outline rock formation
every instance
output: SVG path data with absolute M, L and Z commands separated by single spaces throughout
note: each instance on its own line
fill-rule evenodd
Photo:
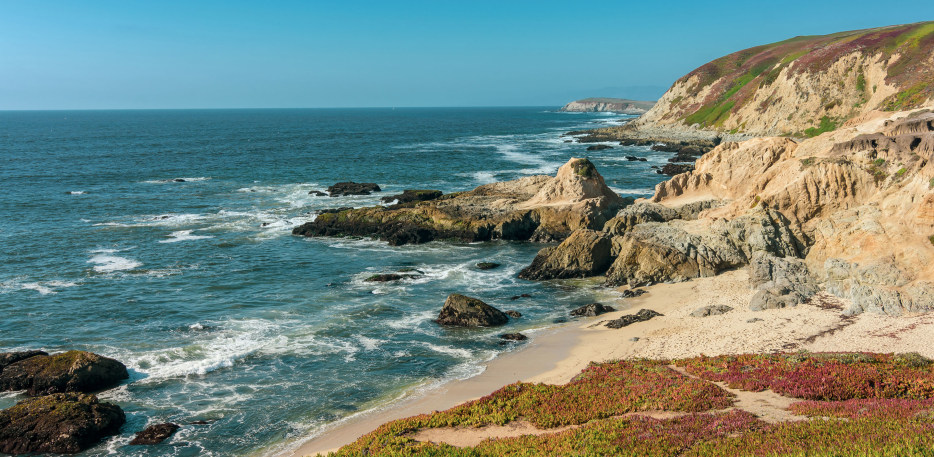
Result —
M 349 181 L 347 182 L 340 182 L 328 187 L 327 190 L 328 194 L 333 197 L 352 195 L 369 195 L 373 192 L 380 192 L 381 188 L 376 183 L 358 183 Z
M 613 307 L 601 304 L 602 303 L 591 303 L 575 309 L 570 312 L 570 316 L 589 317 L 594 317 L 606 313 L 616 311 Z
M 589 98 L 571 102 L 562 107 L 560 111 L 571 112 L 616 112 L 624 114 L 642 114 L 648 111 L 656 103 L 653 101 L 638 101 L 614 98 Z
M 447 326 L 474 327 L 481 327 L 498 326 L 506 324 L 509 319 L 506 314 L 478 299 L 458 294 L 450 294 L 447 299 L 435 322 Z
M 434 240 L 484 241 L 494 239 L 546 241 L 562 240 L 578 228 L 598 229 L 626 203 L 610 189 L 588 159 L 573 158 L 562 166 L 555 177 L 535 176 L 481 186 L 471 191 L 446 195 L 432 201 L 412 202 L 385 207 L 379 206 L 319 214 L 315 220 L 294 229 L 292 234 L 306 236 L 372 236 L 396 245 L 427 242 Z
M 179 425 L 172 423 L 162 423 L 160 424 L 154 424 L 139 432 L 129 444 L 132 445 L 153 445 L 158 444 L 167 439 L 179 429 Z
M 0 372 L 0 391 L 9 390 L 25 390 L 28 395 L 33 396 L 69 392 L 96 392 L 113 387 L 129 377 L 126 367 L 118 361 L 92 353 L 81 351 L 70 351 L 50 356 L 43 353 L 33 355 L 6 365 Z
M 93 395 L 67 393 L 56 394 L 23 400 L 14 406 L 0 412 L 0 453 L 13 454 L 58 453 L 78 453 L 94 445 L 105 437 L 117 434 L 125 421 L 125 415 L 118 406 L 108 403 L 102 403 Z

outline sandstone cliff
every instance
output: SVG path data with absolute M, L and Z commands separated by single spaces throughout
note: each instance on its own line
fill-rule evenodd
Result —
M 896 111 L 921 107 L 934 96 L 934 21 L 912 24 L 838 33 L 822 36 L 804 36 L 736 52 L 703 65 L 676 81 L 651 110 L 626 126 L 605 129 L 622 137 L 640 137 L 653 134 L 710 135 L 747 134 L 761 136 L 811 137 L 837 128 L 849 120 L 875 110 Z
M 609 98 L 588 98 L 571 102 L 562 107 L 560 111 L 571 112 L 616 112 L 624 114 L 629 114 L 640 115 L 645 113 L 655 105 L 655 101 L 638 101 L 625 99 Z

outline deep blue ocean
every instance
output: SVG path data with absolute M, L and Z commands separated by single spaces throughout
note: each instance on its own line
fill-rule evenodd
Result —
M 97 111 L 0 112 L 0 351 L 85 349 L 118 359 L 131 369 L 131 380 L 99 397 L 119 404 L 129 417 L 122 434 L 81 455 L 228 456 L 269 454 L 335 420 L 387 404 L 399 395 L 479 373 L 484 362 L 519 345 L 501 346 L 496 336 L 504 329 L 454 330 L 441 328 L 432 322 L 449 292 L 470 294 L 502 309 L 516 309 L 525 316 L 506 328 L 532 334 L 607 291 L 517 280 L 518 271 L 530 263 L 541 244 L 498 242 L 390 247 L 376 240 L 308 239 L 291 236 L 292 227 L 313 219 L 318 209 L 379 204 L 379 197 L 409 189 L 467 190 L 486 183 L 536 174 L 552 174 L 571 157 L 589 157 L 619 194 L 646 197 L 663 177 L 648 167 L 665 163 L 669 154 L 628 146 L 586 153 L 586 145 L 565 142 L 564 131 L 611 125 L 627 118 L 619 115 L 562 113 L 534 108 Z M 159 446 L 127 447 L 134 433 L 151 423 L 168 421 L 184 425 L 173 438 Z M 315 197 L 308 193 L 345 180 L 378 183 L 385 192 L 361 197 Z M 418 268 L 424 277 L 395 285 L 364 282 L 373 273 L 392 272 L 404 267 Z M 0 393 L 0 408 L 10 407 L 23 396 Z M 500 269 L 481 271 L 473 266 L 481 260 L 502 263 Z M 648 157 L 648 162 L 628 162 L 624 155 Z M 512 301 L 510 297 L 524 293 L 533 296 Z

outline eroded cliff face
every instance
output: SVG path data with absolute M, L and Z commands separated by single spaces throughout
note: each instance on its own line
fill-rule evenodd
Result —
M 806 254 L 801 256 L 814 276 L 828 291 L 851 300 L 854 312 L 870 311 L 894 314 L 934 310 L 934 147 L 934 111 L 924 109 L 897 113 L 874 112 L 853 121 L 846 127 L 813 139 L 798 142 L 785 138 L 758 138 L 740 143 L 726 142 L 697 161 L 696 169 L 658 185 L 652 202 L 674 208 L 685 203 L 714 199 L 729 203 L 704 211 L 697 222 L 707 231 L 714 231 L 720 222 L 744 217 L 753 209 L 763 208 L 779 212 L 806 246 Z
M 608 98 L 588 98 L 571 102 L 562 107 L 560 111 L 573 112 L 614 112 L 628 114 L 640 115 L 645 113 L 654 106 L 655 101 L 640 101 L 624 99 Z
M 838 33 L 832 35 L 799 37 L 730 54 L 702 66 L 676 81 L 652 109 L 627 126 L 610 128 L 624 137 L 643 133 L 679 132 L 684 135 L 702 132 L 772 136 L 812 137 L 835 129 L 850 120 L 875 110 L 899 111 L 921 107 L 934 97 L 934 21 L 914 24 Z

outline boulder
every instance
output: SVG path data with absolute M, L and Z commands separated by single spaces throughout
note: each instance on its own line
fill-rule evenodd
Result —
M 0 391 L 9 390 L 26 390 L 27 395 L 34 396 L 68 392 L 96 392 L 113 387 L 129 377 L 126 367 L 118 361 L 89 352 L 79 351 L 70 351 L 54 355 L 38 355 L 21 360 L 6 366 L 0 374 Z
M 167 439 L 179 429 L 179 425 L 172 423 L 162 423 L 149 426 L 141 432 L 137 433 L 133 440 L 128 444 L 133 445 L 153 445 L 158 444 Z
M 511 318 L 521 318 L 522 316 L 523 315 L 519 312 L 514 310 L 509 310 L 504 313 Z
M 23 400 L 12 407 L 0 412 L 0 453 L 13 454 L 60 453 L 78 453 L 91 447 L 105 437 L 117 434 L 120 428 L 125 422 L 125 415 L 118 406 L 108 403 L 100 403 L 95 395 L 68 393 L 56 394 Z
M 599 303 L 591 303 L 575 309 L 570 312 L 570 316 L 593 317 L 606 313 L 615 311 L 615 308 Z
M 369 195 L 373 192 L 380 192 L 381 190 L 377 184 L 373 183 L 358 183 L 350 181 L 346 182 L 339 182 L 327 188 L 327 191 L 331 197 L 334 197 L 350 195 Z
M 519 278 L 534 280 L 574 278 L 600 275 L 606 271 L 612 263 L 611 251 L 612 243 L 609 237 L 601 232 L 584 229 L 575 231 L 558 246 L 542 249 L 535 258 L 530 266 L 522 270 L 519 274 Z
M 0 353 L 0 374 L 5 367 L 14 363 L 33 357 L 42 355 L 43 356 L 48 356 L 46 352 L 38 350 L 31 350 L 27 351 Z
M 643 289 L 639 288 L 635 289 L 628 289 L 623 291 L 622 294 L 624 298 L 633 298 L 638 297 L 647 293 L 647 291 Z
M 697 309 L 689 314 L 693 317 L 706 317 L 716 315 L 721 315 L 733 310 L 733 308 L 725 305 L 709 305 Z
M 327 196 L 328 194 L 324 192 L 317 190 L 312 190 L 308 192 L 309 195 L 318 196 Z
M 662 174 L 670 176 L 673 176 L 684 173 L 689 172 L 694 170 L 694 164 L 676 163 L 668 163 L 660 169 L 655 172 L 658 174 Z
M 618 329 L 632 324 L 649 320 L 655 317 L 664 316 L 656 311 L 646 309 L 642 309 L 634 314 L 624 315 L 617 319 L 607 322 L 606 327 L 614 329 Z
M 481 262 L 476 264 L 476 268 L 480 269 L 481 270 L 488 270 L 497 268 L 502 265 L 498 263 L 488 262 Z
M 625 157 L 627 161 L 647 161 L 647 158 L 641 157 L 631 156 L 627 156 Z
M 592 145 L 587 147 L 586 150 L 589 151 L 597 151 L 601 150 L 612 149 L 612 146 L 602 144 L 598 144 L 596 145 Z
M 458 294 L 450 294 L 447 299 L 435 322 L 447 326 L 476 327 L 498 326 L 508 323 L 508 318 L 506 314 L 478 299 Z
M 390 203 L 395 201 L 399 204 L 404 204 L 408 203 L 433 200 L 440 197 L 444 194 L 438 190 L 404 190 L 403 193 L 390 196 L 382 197 L 381 201 L 385 203 Z
M 524 334 L 518 333 L 509 333 L 507 334 L 503 334 L 499 335 L 500 338 L 505 340 L 516 341 L 521 341 L 529 339 Z
M 792 307 L 805 302 L 819 291 L 819 287 L 811 276 L 806 265 L 802 260 L 794 258 L 783 258 L 765 254 L 760 254 L 755 256 L 749 265 L 750 284 L 757 290 L 750 302 L 750 309 L 755 311 L 779 308 Z

